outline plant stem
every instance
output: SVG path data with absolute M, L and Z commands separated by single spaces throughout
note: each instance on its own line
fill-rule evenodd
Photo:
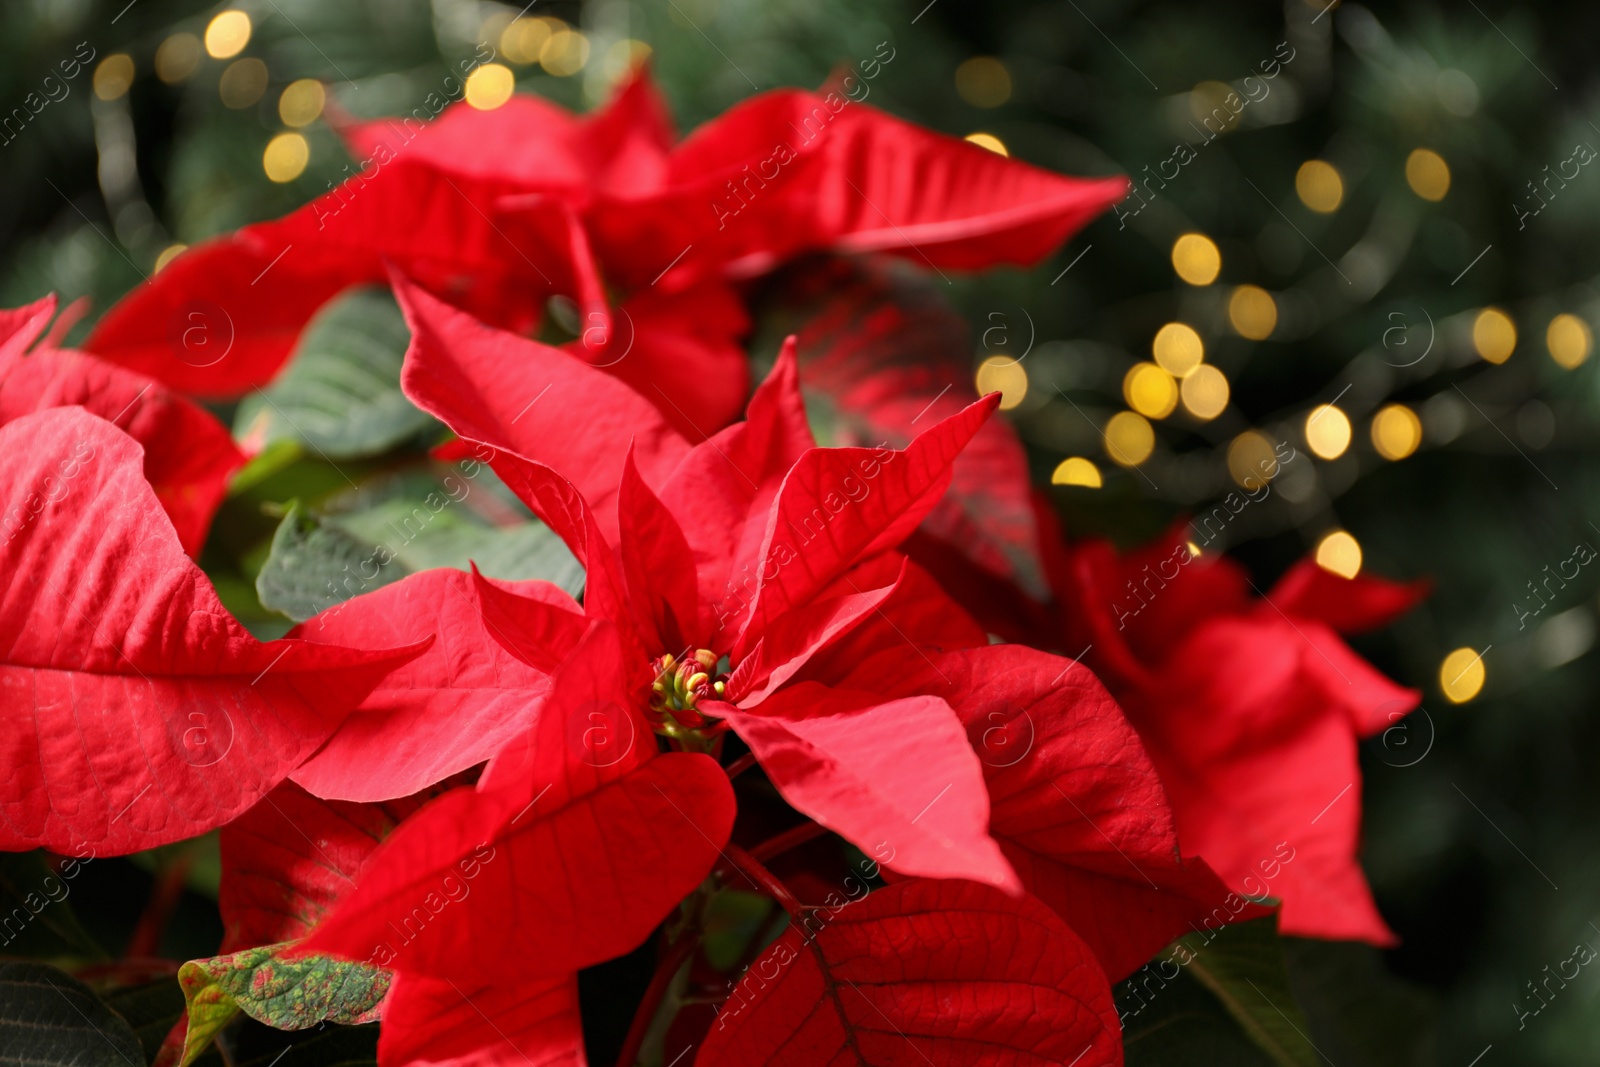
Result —
M 793 917 L 799 917 L 805 908 L 782 881 L 778 878 L 748 852 L 738 846 L 729 844 L 723 853 L 728 864 L 758 888 L 772 897 Z
M 756 765 L 757 761 L 755 753 L 747 753 L 724 768 L 730 780 L 734 779 L 747 770 Z
M 751 856 L 762 863 L 791 849 L 823 835 L 828 832 L 822 825 L 808 821 L 786 831 L 780 833 L 752 847 L 750 851 Z
M 651 1025 L 676 975 L 698 944 L 697 938 L 686 934 L 667 948 L 645 992 L 633 1019 L 615 1067 L 634 1067 Z

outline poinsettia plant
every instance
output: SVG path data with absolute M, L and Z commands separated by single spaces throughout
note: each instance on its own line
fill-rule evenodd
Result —
M 1355 858 L 1360 794 L 1328 813 L 1358 779 L 1354 743 L 1414 704 L 1335 636 L 1404 611 L 1418 591 L 1301 568 L 1262 598 L 1227 560 L 1192 561 L 1179 540 L 1127 558 L 1098 543 L 1065 544 L 1029 488 L 1026 458 L 990 396 L 971 398 L 962 359 L 934 349 L 953 314 L 935 302 L 907 310 L 904 272 L 1037 263 L 1122 193 L 1123 180 L 1065 178 L 911 126 L 830 92 L 762 95 L 678 141 L 643 70 L 597 113 L 579 118 L 527 96 L 491 112 L 453 107 L 431 125 L 351 124 L 343 133 L 363 172 L 295 213 L 188 250 L 103 317 L 81 352 L 59 348 L 52 298 L 0 316 L 1 557 L 11 578 L 0 615 L 8 758 L 0 844 L 84 861 L 216 834 L 222 938 L 214 954 L 175 967 L 176 1011 L 149 1017 L 132 1046 L 155 1063 L 184 1065 L 247 1045 L 252 1028 L 368 1035 L 380 1065 L 586 1064 L 598 1040 L 624 1064 L 1120 1063 L 1146 1001 L 1187 969 L 1278 1063 L 1309 1062 L 1273 933 L 1388 942 Z M 208 531 L 224 499 L 272 504 L 282 522 L 254 558 L 254 597 L 296 625 L 261 639 L 236 618 L 237 576 L 206 571 Z M 62 978 L 67 1006 L 127 1043 L 128 961 Z M 623 957 L 649 973 L 607 1033 L 586 976 Z M 1176 569 L 1131 629 L 1113 606 L 1147 559 Z M 274 479 L 295 462 L 319 463 L 348 489 L 273 499 Z M 774 354 L 751 334 L 776 294 L 785 339 Z M 242 397 L 232 434 L 199 401 Z M 1273 1013 L 1238 995 L 1248 982 Z

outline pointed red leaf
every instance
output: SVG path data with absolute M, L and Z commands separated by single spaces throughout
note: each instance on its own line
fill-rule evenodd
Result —
M 762 566 L 755 598 L 739 641 L 749 643 L 777 615 L 803 602 L 862 559 L 895 546 L 909 534 L 938 501 L 950 483 L 952 461 L 997 406 L 998 394 L 992 394 L 930 428 L 903 450 L 847 448 L 815 449 L 802 456 L 785 478 L 769 518 L 760 555 Z
M 634 448 L 630 445 L 624 464 L 618 500 L 619 516 L 623 530 L 619 550 L 633 604 L 642 624 L 654 629 L 652 648 L 677 650 L 695 647 L 702 632 L 698 579 L 695 565 L 682 529 L 672 514 L 644 482 L 634 462 Z
M 386 674 L 422 649 L 365 652 L 298 641 L 259 642 L 228 614 L 202 572 L 185 555 L 143 474 L 139 444 L 106 422 L 75 407 L 27 415 L 0 428 L 0 571 L 9 577 L 0 601 L 0 686 L 7 727 L 0 735 L 8 774 L 0 799 L 0 848 L 74 851 L 89 843 L 101 854 L 137 851 L 204 832 L 246 811 L 323 742 L 343 718 Z
M 451 427 L 459 436 L 550 466 L 576 485 L 591 505 L 608 540 L 616 540 L 615 497 L 628 441 L 636 441 L 644 474 L 652 481 L 665 474 L 688 449 L 681 436 L 664 421 L 655 404 L 612 376 L 562 351 L 492 328 L 399 278 L 394 288 L 413 334 L 402 374 L 402 387 L 413 402 Z M 583 412 L 583 427 L 552 432 L 550 422 L 578 409 Z
M 144 446 L 144 473 L 174 525 L 186 553 L 199 555 L 212 519 L 226 493 L 229 477 L 246 461 L 224 426 L 212 415 L 153 380 L 77 351 L 41 348 L 29 354 L 0 352 L 0 424 L 36 410 L 77 405 L 115 424 Z
M 386 1067 L 586 1067 L 576 981 L 574 977 L 498 982 L 460 983 L 410 974 L 397 974 L 391 986 L 379 1035 L 378 1065 Z
M 929 683 L 942 681 L 980 759 L 991 802 L 991 830 L 1029 890 L 1069 921 L 1095 952 L 1108 976 L 1118 981 L 1223 904 L 1229 892 L 1202 863 L 1181 860 L 1172 814 L 1160 780 L 1134 729 L 1087 666 L 1017 645 L 992 645 L 939 656 Z M 1256 916 L 1240 902 L 1235 911 L 1222 910 L 1223 921 Z
M 350 801 L 380 801 L 409 795 L 486 760 L 528 727 L 530 709 L 548 689 L 548 675 L 514 656 L 489 636 L 468 575 L 448 568 L 421 572 L 333 607 L 293 629 L 289 636 L 317 642 L 363 648 L 390 647 L 434 639 L 428 651 L 387 677 L 336 730 L 326 745 L 290 776 L 315 796 Z M 564 592 L 544 581 L 510 583 L 506 592 L 547 606 L 555 639 L 575 643 L 586 623 L 577 605 Z M 570 643 L 540 650 L 545 659 L 558 659 L 570 649 Z
M 474 565 L 472 571 L 474 601 L 487 634 L 515 657 L 541 675 L 553 674 L 582 639 L 592 620 L 583 614 L 574 615 L 575 603 L 562 591 L 546 583 L 514 583 L 485 578 Z
M 916 880 L 876 890 L 861 901 L 822 911 L 791 927 L 752 965 L 721 1012 L 695 1061 L 698 1067 L 914 1067 L 929 1064 L 1075 1064 L 1118 1067 L 1123 1063 L 1120 1028 L 1107 980 L 1087 948 L 1061 919 L 1033 898 L 1015 899 L 971 882 Z
M 1400 583 L 1362 573 L 1351 580 L 1329 572 L 1311 559 L 1304 559 L 1291 568 L 1268 593 L 1268 599 L 1286 614 L 1318 620 L 1343 633 L 1360 633 L 1387 625 L 1411 609 L 1429 593 L 1429 582 Z
M 406 822 L 372 859 L 358 887 L 340 902 L 305 943 L 308 950 L 335 954 L 459 982 L 556 977 L 633 950 L 707 873 L 731 830 L 735 802 L 727 777 L 712 758 L 688 753 L 653 754 L 653 738 L 632 702 L 623 650 L 611 624 L 599 623 L 556 675 L 531 729 L 494 759 L 475 789 L 451 793 Z M 479 864 L 470 898 L 456 903 L 439 898 L 435 888 L 470 860 Z M 626 732 L 623 744 L 596 742 L 596 730 Z M 537 920 L 506 922 L 521 913 Z
M 334 903 L 352 888 L 369 857 L 402 820 L 415 813 L 433 794 L 429 793 L 380 804 L 361 804 L 318 799 L 291 782 L 284 782 L 238 819 L 221 828 L 222 875 L 217 899 L 224 925 L 224 940 L 218 954 L 303 938 Z
M 51 293 L 37 301 L 16 309 L 0 309 L 0 361 L 23 352 L 39 337 L 55 312 L 57 302 L 55 294 Z
M 95 328 L 85 346 L 89 351 L 186 392 L 229 398 L 270 381 L 288 357 L 304 325 L 325 302 L 350 285 L 387 282 L 389 263 L 420 287 L 446 294 L 488 321 L 519 329 L 535 324 L 557 277 L 564 277 L 565 248 L 538 247 L 525 237 L 513 246 L 493 218 L 498 199 L 508 190 L 505 184 L 450 175 L 402 158 L 391 158 L 282 219 L 256 225 L 188 250 L 113 307 Z
M 925 695 L 885 701 L 871 693 L 840 692 L 810 682 L 784 688 L 749 712 L 716 702 L 706 706 L 709 714 L 725 717 L 754 753 L 786 802 L 901 873 L 932 877 L 965 878 L 1020 893 L 1021 884 L 989 834 L 989 801 L 980 767 L 958 719 L 942 699 Z

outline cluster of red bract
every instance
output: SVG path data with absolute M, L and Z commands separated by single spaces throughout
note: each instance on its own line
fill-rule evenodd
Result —
M 998 419 L 994 396 L 964 406 L 950 397 L 878 419 L 882 439 L 818 448 L 804 409 L 811 373 L 794 338 L 752 393 L 744 345 L 749 281 L 805 254 L 894 253 L 942 269 L 1035 264 L 1122 194 L 1121 179 L 1086 181 L 1052 175 L 831 95 L 768 93 L 677 141 L 645 76 L 632 78 L 607 107 L 582 119 L 522 96 L 493 112 L 454 109 L 423 128 L 379 122 L 345 131 L 366 167 L 340 188 L 282 219 L 189 250 L 105 316 L 81 353 L 35 344 L 54 311 L 51 301 L 0 317 L 0 562 L 8 578 L 0 613 L 7 774 L 0 803 L 0 847 L 99 855 L 136 851 L 221 828 L 224 953 L 266 947 L 279 968 L 366 993 L 325 1004 L 296 1025 L 381 1018 L 380 1063 L 584 1064 L 577 972 L 639 948 L 654 936 L 660 962 L 623 1057 L 646 1038 L 694 1048 L 696 1064 L 1121 1063 L 1112 987 L 1179 935 L 1280 909 L 1285 932 L 1384 943 L 1391 940 L 1357 864 L 1359 739 L 1415 705 L 1336 633 L 1383 622 L 1415 601 L 1417 590 L 1304 567 L 1265 597 L 1230 563 L 1186 548 L 1179 537 L 1129 557 L 1100 544 L 1067 545 L 1032 507 L 1019 443 Z M 225 609 L 194 562 L 230 475 L 246 459 L 205 409 L 181 396 L 234 397 L 274 378 L 315 310 L 351 285 L 390 283 L 411 331 L 403 393 L 459 437 L 441 448 L 485 461 L 586 569 L 583 604 L 546 583 L 432 569 L 347 601 L 281 639 L 256 641 Z M 771 920 L 714 960 L 704 949 L 719 898 L 753 893 L 771 904 Z M 575 301 L 581 334 L 558 348 L 529 339 L 550 296 Z M 192 1057 L 218 1026 L 192 1002 L 169 1043 L 171 1061 Z M 1047 591 L 1031 611 L 995 607 L 1019 596 L 1018 566 L 996 544 L 1029 561 Z M 188 330 L 223 322 L 230 341 L 222 357 L 199 358 Z M 951 483 L 988 485 L 997 514 L 952 505 Z M 261 954 L 205 960 L 204 983 Z M 1124 587 L 1145 590 L 1130 620 Z

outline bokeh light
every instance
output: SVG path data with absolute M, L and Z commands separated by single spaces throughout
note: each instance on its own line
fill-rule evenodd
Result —
M 1255 430 L 1248 430 L 1236 436 L 1229 444 L 1226 458 L 1229 474 L 1236 483 L 1249 490 L 1253 490 L 1275 477 L 1279 467 L 1272 441 L 1264 434 Z
M 1227 408 L 1230 397 L 1230 385 L 1224 373 L 1212 365 L 1202 364 L 1181 380 L 1180 397 L 1187 412 L 1196 418 L 1205 421 L 1215 418 Z
M 117 99 L 126 94 L 131 86 L 135 71 L 133 59 L 125 53 L 116 53 L 107 56 L 96 66 L 93 77 L 93 91 L 98 98 L 107 101 Z
M 1315 551 L 1315 562 L 1323 569 L 1346 579 L 1354 579 L 1362 567 L 1362 551 L 1359 543 L 1354 536 L 1344 530 L 1334 530 L 1325 535 L 1319 542 Z
M 1157 364 L 1171 375 L 1181 378 L 1189 374 L 1202 362 L 1204 355 L 1204 345 L 1198 333 L 1189 325 L 1178 322 L 1164 324 L 1157 332 L 1152 342 L 1152 352 Z
M 1453 703 L 1463 703 L 1472 699 L 1481 691 L 1486 679 L 1486 671 L 1481 654 L 1473 648 L 1464 647 L 1453 650 L 1444 658 L 1439 671 L 1440 686 L 1445 697 Z
M 1096 488 L 1102 487 L 1102 476 L 1097 466 L 1086 457 L 1070 457 L 1061 461 L 1052 472 L 1051 484 Z
M 248 57 L 232 62 L 224 71 L 219 81 L 218 90 L 224 106 L 234 109 L 241 109 L 252 106 L 260 100 L 268 86 L 269 76 L 266 64 L 260 58 Z
M 587 37 L 579 31 L 569 28 L 561 28 L 553 31 L 540 49 L 539 61 L 541 66 L 547 73 L 559 77 L 571 76 L 581 71 L 588 61 L 591 46 Z
M 326 93 L 321 81 L 307 78 L 294 81 L 284 89 L 279 99 L 278 109 L 281 120 L 287 125 L 293 127 L 303 127 L 316 120 L 322 113 L 326 100 Z
M 1326 214 L 1336 211 L 1344 197 L 1343 181 L 1339 172 L 1333 165 L 1321 160 L 1307 160 L 1297 171 L 1295 180 L 1296 192 L 1302 202 L 1313 211 Z
M 1106 424 L 1104 438 L 1108 456 L 1115 462 L 1126 467 L 1135 467 L 1143 463 L 1153 452 L 1155 441 L 1154 431 L 1149 422 L 1136 412 L 1124 411 L 1116 414 Z
M 1374 418 L 1371 425 L 1371 439 L 1376 450 L 1383 458 L 1394 461 L 1404 459 L 1416 451 L 1422 440 L 1422 424 L 1415 412 L 1404 404 L 1391 404 L 1381 409 Z
M 1265 289 L 1252 285 L 1241 285 L 1234 289 L 1229 301 L 1228 310 L 1230 322 L 1237 333 L 1250 340 L 1264 340 L 1270 337 L 1277 324 L 1278 312 L 1276 301 Z
M 1130 408 L 1144 416 L 1157 419 L 1164 418 L 1174 410 L 1178 402 L 1178 387 L 1173 377 L 1155 363 L 1141 362 L 1132 367 L 1124 377 L 1122 388 L 1124 397 Z
M 975 381 L 977 391 L 980 396 L 995 392 L 1001 393 L 1000 410 L 1010 410 L 1020 404 L 1025 397 L 1028 389 L 1028 377 L 1022 363 L 1012 357 L 995 355 L 986 358 L 977 369 Z
M 1505 362 L 1515 350 L 1517 331 L 1511 317 L 1498 308 L 1490 307 L 1480 311 L 1474 320 L 1472 330 L 1473 345 L 1483 359 L 1496 364 Z
M 991 56 L 978 56 L 966 60 L 957 67 L 955 74 L 956 89 L 962 99 L 973 106 L 983 108 L 994 108 L 1006 103 L 1012 95 L 1012 80 L 1009 71 L 1001 61 Z
M 481 110 L 493 110 L 503 105 L 510 99 L 515 87 L 515 79 L 511 70 L 502 64 L 490 63 L 478 67 L 467 77 L 465 85 L 465 99 L 471 107 Z
M 1554 317 L 1548 325 L 1546 333 L 1546 344 L 1551 357 L 1557 364 L 1567 369 L 1573 369 L 1585 362 L 1592 351 L 1592 331 L 1585 320 L 1571 313 L 1563 313 Z
M 1330 404 L 1317 405 L 1308 415 L 1304 429 L 1308 448 L 1318 457 L 1327 460 L 1336 459 L 1346 451 L 1352 439 L 1352 425 L 1347 415 L 1337 406 Z
M 218 59 L 229 59 L 239 54 L 248 44 L 252 31 L 251 19 L 245 12 L 237 10 L 227 10 L 216 15 L 207 26 L 204 38 L 205 50 L 212 57 Z
M 176 84 L 190 77 L 198 67 L 202 52 L 201 40 L 193 33 L 176 33 L 166 38 L 157 49 L 154 59 L 155 72 L 160 80 L 167 84 Z
M 1405 173 L 1408 184 L 1416 195 L 1426 200 L 1434 202 L 1442 200 L 1448 192 L 1451 182 L 1450 169 L 1442 156 L 1428 148 L 1416 148 L 1409 154 L 1405 167 Z
M 998 137 L 986 132 L 976 132 L 966 135 L 965 140 L 1002 156 L 1008 157 L 1009 153 L 1005 145 Z
M 1220 251 L 1211 239 L 1200 233 L 1186 233 L 1178 238 L 1172 247 L 1171 258 L 1175 270 L 1181 279 L 1190 285 L 1202 286 L 1211 284 L 1219 275 L 1221 267 Z
M 309 146 L 304 136 L 296 132 L 279 133 L 268 144 L 263 154 L 263 168 L 268 178 L 275 183 L 290 182 L 301 175 L 309 162 Z

